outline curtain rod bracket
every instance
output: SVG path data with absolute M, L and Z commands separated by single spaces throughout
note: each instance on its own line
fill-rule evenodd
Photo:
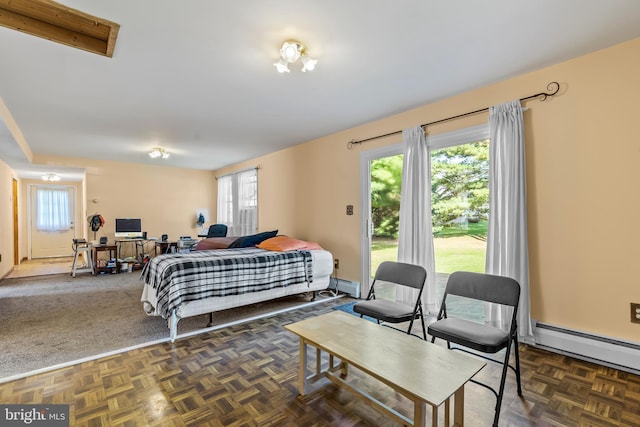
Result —
M 553 81 L 546 86 L 548 92 L 542 92 L 522 98 L 520 98 L 520 101 L 524 101 L 537 98 L 541 101 L 545 101 L 546 99 L 555 95 L 560 91 L 560 83 Z M 442 119 L 420 125 L 425 133 L 426 134 L 428 126 L 445 122 L 482 112 L 488 111 L 490 108 L 485 108 Z M 355 144 L 356 145 L 373 140 L 401 133 L 403 131 L 397 131 L 360 140 L 351 139 L 347 144 L 347 149 L 351 150 Z
M 547 86 L 547 91 L 549 91 L 549 93 L 542 92 L 537 94 L 532 95 L 524 98 L 521 98 L 521 101 L 524 101 L 535 98 L 539 98 L 540 101 L 544 101 L 549 97 L 556 95 L 559 91 L 560 89 L 560 85 L 558 82 L 552 81 Z

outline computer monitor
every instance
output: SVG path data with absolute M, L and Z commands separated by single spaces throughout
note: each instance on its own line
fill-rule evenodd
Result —
M 115 238 L 141 238 L 143 235 L 140 218 L 115 218 Z

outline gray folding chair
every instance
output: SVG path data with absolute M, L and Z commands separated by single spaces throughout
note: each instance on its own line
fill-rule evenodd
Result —
M 518 396 L 522 396 L 517 331 L 517 311 L 520 293 L 520 286 L 516 280 L 506 277 L 487 274 L 464 272 L 453 272 L 448 280 L 437 320 L 429 325 L 428 332 L 432 337 L 432 343 L 437 337 L 447 341 L 448 348 L 466 351 L 472 354 L 480 356 L 490 361 L 503 364 L 501 379 L 498 392 L 491 386 L 473 379 L 471 381 L 491 390 L 497 398 L 493 426 L 497 427 L 506 379 L 507 367 L 511 368 L 516 374 Z M 506 330 L 498 327 L 460 318 L 448 317 L 446 305 L 451 296 L 458 296 L 512 307 L 512 315 Z M 506 348 L 504 360 L 499 360 L 476 352 L 494 354 Z M 516 367 L 509 365 L 510 352 L 513 345 Z M 451 347 L 451 342 L 463 347 Z
M 410 334 L 415 319 L 420 318 L 422 323 L 423 337 L 426 341 L 426 331 L 421 301 L 421 297 L 426 279 L 427 273 L 425 269 L 418 265 L 389 261 L 385 261 L 379 265 L 366 300 L 355 304 L 352 310 L 362 316 L 368 316 L 376 319 L 378 323 L 383 322 L 395 324 L 410 321 L 406 334 Z M 404 286 L 419 290 L 415 304 L 411 306 L 384 299 L 376 299 L 375 292 L 376 284 L 381 281 L 392 283 L 398 286 Z

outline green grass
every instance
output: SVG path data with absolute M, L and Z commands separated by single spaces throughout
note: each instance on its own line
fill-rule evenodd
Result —
M 468 228 L 455 227 L 445 228 L 434 237 L 436 269 L 437 273 L 451 273 L 458 270 L 477 272 L 484 272 L 485 266 L 485 249 L 473 248 L 466 247 L 462 245 L 459 247 L 438 248 L 437 240 L 452 237 L 468 236 L 482 240 L 486 240 L 487 228 L 487 221 L 483 221 L 476 223 L 469 223 Z M 371 274 L 374 274 L 379 264 L 386 260 L 397 260 L 397 240 L 382 238 L 374 238 L 372 242 L 371 251 Z
M 436 271 L 440 273 L 450 273 L 461 270 L 465 271 L 484 272 L 485 266 L 485 251 L 481 249 L 469 248 L 449 248 L 445 249 L 435 249 Z M 397 260 L 397 245 L 387 241 L 381 244 L 380 243 L 372 244 L 371 261 L 371 273 L 373 274 L 381 262 L 388 260 Z
M 473 243 L 472 239 L 477 239 L 486 242 L 487 225 L 485 221 L 478 223 L 470 223 L 467 228 L 447 228 L 438 233 L 434 237 L 436 272 L 449 274 L 455 271 L 485 272 L 485 258 L 486 248 Z M 389 260 L 393 261 L 397 260 L 397 240 L 385 238 L 374 238 L 371 247 L 371 275 L 373 276 L 379 264 L 384 261 Z M 484 315 L 484 306 L 476 302 L 472 302 L 463 298 L 456 297 L 447 304 L 449 314 L 481 321 Z M 439 306 L 444 290 L 444 282 L 436 281 L 436 293 L 437 303 Z M 393 292 L 386 296 L 393 300 Z M 468 238 L 458 239 L 465 236 Z
M 453 237 L 469 235 L 470 236 L 477 236 L 486 239 L 488 222 L 486 221 L 480 221 L 475 223 L 469 221 L 467 228 L 459 227 L 455 226 L 453 227 L 446 227 L 439 230 L 438 232 L 434 233 L 434 238 L 443 237 Z
M 451 273 L 455 271 L 485 272 L 485 255 L 486 251 L 482 249 L 467 248 L 463 249 L 449 248 L 435 251 L 436 271 L 440 273 Z

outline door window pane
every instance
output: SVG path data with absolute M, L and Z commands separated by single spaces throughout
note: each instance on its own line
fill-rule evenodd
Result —
M 436 269 L 437 299 L 441 301 L 448 276 L 455 271 L 485 272 L 487 226 L 489 211 L 488 177 L 489 173 L 489 139 L 452 146 L 432 151 L 432 210 Z M 449 301 L 447 309 L 449 313 L 479 320 L 484 316 L 484 308 L 482 304 L 458 297 Z
M 37 188 L 37 226 L 38 231 L 65 231 L 71 229 L 71 218 L 69 208 L 69 193 L 66 189 L 44 188 Z

